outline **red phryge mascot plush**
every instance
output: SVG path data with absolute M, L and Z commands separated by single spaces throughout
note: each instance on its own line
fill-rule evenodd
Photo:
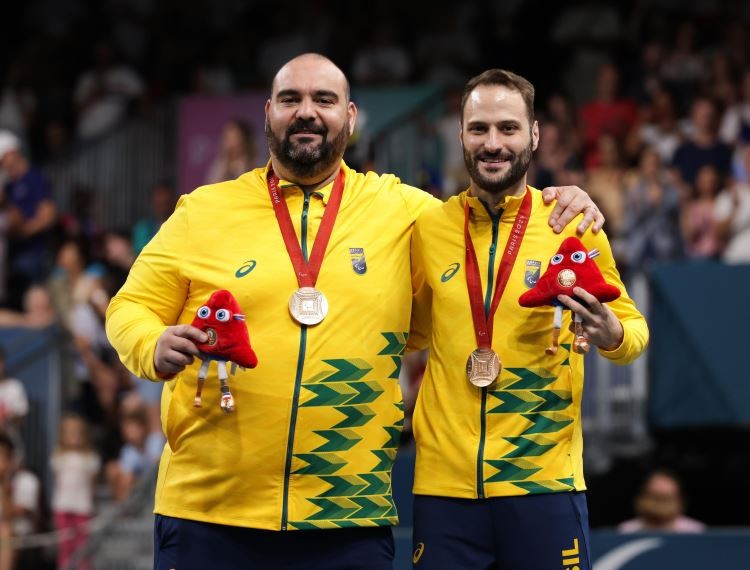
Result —
M 201 393 L 211 360 L 217 361 L 218 373 L 221 384 L 221 408 L 228 413 L 233 411 L 235 404 L 227 383 L 227 361 L 232 362 L 232 375 L 237 367 L 254 368 L 259 360 L 251 347 L 244 315 L 237 301 L 228 290 L 220 290 L 213 293 L 206 304 L 199 308 L 191 325 L 208 334 L 208 342 L 197 344 L 202 362 L 198 375 L 198 385 L 193 407 L 201 407 Z
M 550 305 L 555 307 L 553 338 L 552 345 L 545 350 L 548 355 L 556 354 L 562 321 L 562 312 L 565 306 L 557 300 L 557 295 L 564 294 L 574 298 L 577 302 L 586 305 L 584 301 L 573 295 L 572 291 L 575 286 L 584 289 L 603 303 L 617 299 L 621 294 L 618 288 L 607 284 L 593 259 L 600 254 L 598 248 L 588 252 L 579 239 L 575 237 L 568 237 L 563 242 L 555 255 L 551 258 L 549 266 L 533 288 L 519 297 L 519 305 L 529 308 Z M 574 350 L 579 354 L 589 350 L 588 340 L 583 334 L 581 319 L 576 313 L 574 316 L 575 334 Z

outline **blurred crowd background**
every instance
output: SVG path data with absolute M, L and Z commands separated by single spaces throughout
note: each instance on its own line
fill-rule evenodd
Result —
M 710 275 L 715 277 L 673 315 L 712 314 L 714 319 L 697 323 L 705 337 L 720 338 L 729 314 L 747 323 L 750 315 L 745 299 L 750 253 L 750 3 L 734 0 L 633 0 L 616 3 L 576 0 L 560 3 L 505 0 L 417 3 L 376 0 L 365 3 L 317 0 L 297 3 L 151 0 L 30 0 L 5 6 L 0 55 L 0 341 L 0 531 L 5 548 L 0 548 L 0 568 L 87 567 L 80 551 L 92 540 L 88 524 L 107 507 L 120 513 L 141 476 L 152 473 L 164 441 L 159 418 L 160 385 L 136 379 L 122 367 L 103 334 L 103 313 L 139 252 L 171 212 L 179 194 L 201 184 L 231 179 L 266 161 L 261 106 L 277 68 L 299 52 L 316 51 L 330 56 L 351 78 L 354 99 L 364 112 L 345 159 L 357 169 L 387 171 L 444 199 L 468 187 L 458 133 L 461 89 L 468 78 L 490 67 L 509 68 L 534 82 L 541 139 L 529 180 L 534 187 L 576 184 L 590 193 L 607 217 L 606 229 L 625 280 L 648 312 L 661 266 L 687 268 L 658 292 L 661 301 Z M 649 399 L 656 385 L 676 390 L 659 396 L 667 408 L 696 395 L 696 389 L 682 390 L 679 369 L 669 379 L 660 363 L 679 358 L 660 342 L 639 369 L 615 373 L 596 361 L 587 369 L 586 454 L 592 526 L 614 526 L 635 516 L 623 530 L 662 526 L 685 531 L 750 523 L 745 477 L 750 467 L 747 411 L 664 423 Z M 727 409 L 749 408 L 746 366 L 722 375 L 721 394 Z M 402 380 L 406 397 L 413 401 L 421 366 L 418 358 L 407 361 Z M 190 109 L 198 109 L 214 138 L 189 139 Z M 685 323 L 671 322 L 685 337 L 702 346 Z M 701 362 L 704 380 L 712 383 L 712 362 Z M 237 101 L 260 101 L 245 116 Z M 701 356 L 689 346 L 684 349 L 688 358 Z

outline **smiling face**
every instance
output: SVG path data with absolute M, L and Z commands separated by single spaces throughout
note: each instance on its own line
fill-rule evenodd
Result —
M 539 137 L 538 124 L 535 120 L 530 126 L 529 113 L 520 91 L 501 85 L 479 85 L 468 95 L 463 111 L 461 138 L 465 163 L 472 181 L 472 187 L 494 194 L 508 193 L 515 194 L 522 192 L 526 184 L 526 176 L 533 152 L 537 148 Z
M 342 158 L 356 119 L 356 108 L 349 98 L 347 80 L 339 68 L 326 58 L 312 53 L 294 59 L 281 68 L 274 80 L 271 97 L 266 104 L 266 134 L 272 159 L 293 177 L 292 181 L 304 184 L 318 182 L 317 178 L 324 178 L 337 167 Z

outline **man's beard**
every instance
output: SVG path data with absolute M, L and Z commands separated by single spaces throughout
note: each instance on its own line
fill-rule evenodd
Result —
M 499 151 L 495 153 L 489 153 L 483 150 L 472 156 L 464 147 L 463 151 L 465 164 L 470 177 L 479 188 L 493 194 L 501 194 L 516 185 L 528 171 L 533 154 L 533 139 L 526 148 L 518 155 L 508 152 Z M 478 162 L 487 159 L 498 159 L 511 161 L 506 173 L 499 178 L 488 179 L 479 170 Z
M 336 136 L 329 140 L 328 135 L 328 129 L 323 126 L 318 126 L 312 123 L 298 119 L 287 128 L 283 140 L 278 138 L 273 132 L 267 119 L 265 125 L 265 132 L 270 151 L 282 165 L 297 177 L 304 179 L 310 179 L 326 171 L 342 159 L 349 139 L 347 124 L 343 125 L 341 130 Z M 292 142 L 291 136 L 302 132 L 306 132 L 322 136 L 322 141 L 319 145 L 301 144 Z

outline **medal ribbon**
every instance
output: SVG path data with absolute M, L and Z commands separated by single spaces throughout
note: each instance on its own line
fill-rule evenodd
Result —
M 527 189 L 509 235 L 497 273 L 495 290 L 492 300 L 489 315 L 485 315 L 480 273 L 475 250 L 469 230 L 470 208 L 468 198 L 465 204 L 465 217 L 464 230 L 466 250 L 465 262 L 466 266 L 466 278 L 477 345 L 480 348 L 491 349 L 493 332 L 494 317 L 513 268 L 529 219 L 532 201 L 531 192 Z
M 305 261 L 304 256 L 297 238 L 287 205 L 278 186 L 279 180 L 278 176 L 269 167 L 267 179 L 269 192 L 274 210 L 285 245 L 296 274 L 299 287 L 314 287 L 318 277 L 326 249 L 330 238 L 340 205 L 343 192 L 345 177 L 343 167 L 339 172 L 336 178 L 318 231 L 313 246 L 309 261 Z

